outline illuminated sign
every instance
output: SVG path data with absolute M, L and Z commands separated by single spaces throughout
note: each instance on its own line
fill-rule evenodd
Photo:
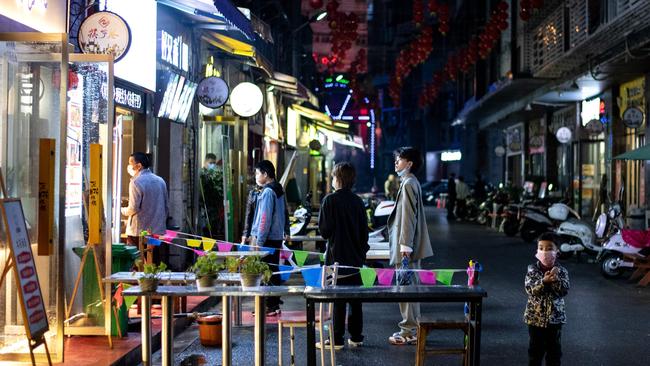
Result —
M 109 54 L 114 56 L 116 63 L 128 52 L 131 41 L 131 31 L 126 21 L 117 14 L 105 11 L 101 11 L 93 14 L 84 20 L 79 29 L 77 36 L 79 46 L 83 53 L 96 54 Z
M 165 118 L 177 122 L 184 123 L 188 116 L 197 87 L 197 84 L 188 80 L 183 76 L 173 73 L 169 73 L 169 77 L 157 115 L 160 118 Z
M 68 12 L 68 0 L 4 0 L 0 2 L 0 14 L 5 17 L 11 19 L 37 31 L 48 33 L 67 33 L 67 21 L 66 16 Z M 16 31 L 10 27 L 0 23 L 0 32 L 11 32 Z
M 113 90 L 114 98 L 114 102 L 119 105 L 123 106 L 142 112 L 144 109 L 144 94 L 139 92 L 133 91 L 119 86 L 115 86 Z M 103 84 L 101 89 L 101 93 L 103 98 L 107 98 L 107 85 Z
M 556 132 L 556 137 L 559 142 L 563 144 L 565 144 L 571 141 L 572 139 L 572 132 L 569 128 L 565 127 L 560 127 Z
M 242 82 L 234 88 L 230 96 L 230 103 L 234 112 L 240 116 L 245 117 L 249 117 L 254 115 L 259 112 L 263 104 L 263 94 L 258 86 L 249 82 Z
M 460 151 L 456 150 L 457 151 L 443 151 L 441 154 L 441 161 L 446 162 L 456 161 L 460 161 L 462 159 L 462 155 Z
M 163 30 L 160 33 L 160 51 L 161 49 L 160 59 L 165 62 L 177 68 L 187 72 L 189 69 L 189 45 L 183 41 L 183 36 L 177 36 L 175 37 Z
M 582 102 L 582 106 L 581 117 L 582 126 L 586 126 L 591 120 L 600 120 L 601 110 L 601 104 L 600 98 L 596 98 L 592 100 L 586 100 Z
M 198 84 L 197 101 L 206 107 L 214 109 L 223 106 L 228 99 L 229 89 L 226 83 L 223 79 L 212 76 L 204 79 Z

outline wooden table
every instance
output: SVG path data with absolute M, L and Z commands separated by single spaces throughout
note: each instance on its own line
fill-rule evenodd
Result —
M 479 287 L 457 286 L 432 286 L 418 285 L 416 286 L 379 286 L 368 288 L 353 286 L 338 286 L 324 289 L 320 288 L 307 287 L 303 293 L 306 299 L 307 321 L 307 365 L 316 366 L 315 331 L 315 302 L 326 302 L 359 300 L 363 302 L 449 302 L 470 303 L 470 320 L 475 326 L 470 328 L 469 337 L 469 365 L 476 366 L 480 365 L 480 349 L 482 306 L 482 299 L 487 296 L 487 292 Z
M 142 292 L 139 286 L 135 286 L 124 291 L 124 296 L 141 296 L 144 310 L 141 324 L 142 332 L 142 362 L 144 366 L 151 366 L 151 309 L 150 302 L 152 296 L 162 296 L 162 339 L 161 350 L 163 366 L 170 366 L 174 364 L 173 345 L 172 306 L 174 297 L 185 296 L 222 296 L 222 336 L 223 340 L 222 353 L 222 366 L 230 366 L 232 362 L 231 319 L 231 310 L 230 301 L 231 297 L 255 297 L 255 366 L 264 366 L 265 344 L 265 296 L 303 296 L 304 286 L 261 286 L 255 289 L 245 290 L 238 286 L 218 286 L 213 289 L 200 291 L 194 286 L 159 286 L 155 292 Z

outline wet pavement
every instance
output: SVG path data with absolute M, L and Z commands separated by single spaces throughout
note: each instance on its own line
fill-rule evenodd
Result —
M 526 365 L 528 336 L 522 316 L 526 300 L 523 283 L 526 267 L 533 259 L 536 248 L 516 237 L 509 238 L 484 226 L 460 222 L 447 223 L 443 210 L 429 209 L 427 217 L 435 256 L 425 263 L 425 268 L 465 268 L 469 259 L 480 260 L 484 268 L 480 283 L 489 293 L 484 303 L 481 360 L 483 365 Z M 650 361 L 650 288 L 638 288 L 624 279 L 608 280 L 600 275 L 598 266 L 584 257 L 579 261 L 572 259 L 562 262 L 570 273 L 571 289 L 566 299 L 568 323 L 563 329 L 563 363 L 567 365 L 648 365 Z M 414 365 L 415 346 L 390 346 L 386 338 L 395 331 L 400 318 L 397 304 L 364 304 L 364 346 L 356 349 L 347 348 L 337 353 L 337 365 Z M 177 364 L 193 355 L 203 357 L 209 366 L 221 363 L 221 349 L 202 347 L 198 340 L 198 329 L 195 325 L 175 337 L 175 352 Z M 233 328 L 233 365 L 253 365 L 253 327 Z M 423 315 L 438 318 L 456 318 L 462 315 L 462 305 L 444 304 L 422 304 Z M 277 327 L 270 323 L 267 327 L 266 365 L 277 365 Z M 460 332 L 434 332 L 428 339 L 431 344 L 458 344 L 462 339 Z M 296 329 L 296 365 L 306 365 L 305 329 Z M 427 365 L 461 365 L 459 357 L 428 357 Z M 302 310 L 305 303 L 298 298 L 286 299 L 283 310 Z M 284 364 L 289 364 L 288 331 L 285 331 Z M 466 282 L 466 276 L 457 274 L 454 283 Z M 252 303 L 246 302 L 243 308 L 250 309 Z

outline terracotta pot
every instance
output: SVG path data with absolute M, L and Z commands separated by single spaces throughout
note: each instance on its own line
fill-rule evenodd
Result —
M 260 286 L 262 278 L 262 274 L 246 274 L 242 273 L 241 276 L 241 284 L 243 289 L 251 288 L 255 288 Z
M 197 321 L 199 325 L 199 332 L 200 342 L 204 346 L 222 347 L 222 315 L 211 315 L 213 316 L 199 317 Z
M 158 286 L 158 279 L 156 278 L 139 278 L 138 281 L 142 291 L 145 292 L 155 292 Z

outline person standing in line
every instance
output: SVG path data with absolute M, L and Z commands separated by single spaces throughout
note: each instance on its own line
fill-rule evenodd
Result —
M 395 154 L 395 170 L 401 181 L 394 208 L 388 219 L 390 258 L 390 264 L 399 269 L 405 265 L 412 269 L 419 269 L 421 259 L 429 257 L 433 255 L 426 222 L 421 187 L 415 175 L 422 165 L 422 157 L 417 149 L 410 147 L 401 147 Z M 399 306 L 402 317 L 402 321 L 398 323 L 400 330 L 389 337 L 389 343 L 395 345 L 415 344 L 417 340 L 417 320 L 420 315 L 420 303 L 400 303 Z M 418 276 L 411 276 L 412 282 L 418 283 Z
M 448 185 L 447 202 L 446 206 L 447 210 L 447 217 L 449 221 L 455 218 L 454 214 L 454 210 L 456 205 L 456 201 L 457 195 L 456 188 L 455 173 L 450 173 L 448 180 Z
M 384 184 L 384 190 L 386 198 L 394 201 L 396 197 L 399 186 L 397 179 L 394 174 L 389 174 L 387 179 Z
M 150 170 L 150 161 L 146 154 L 142 152 L 135 152 L 129 156 L 129 164 L 127 167 L 128 174 L 132 177 L 129 184 L 129 199 L 128 206 L 121 209 L 121 214 L 129 218 L 126 229 L 127 239 L 127 244 L 137 246 L 139 245 L 139 241 L 140 233 L 145 230 L 150 234 L 162 235 L 166 233 L 166 224 L 169 211 L 168 208 L 168 194 L 165 181 Z M 154 261 L 159 262 L 158 254 L 154 251 Z
M 269 160 L 264 160 L 255 165 L 255 179 L 258 186 L 262 187 L 257 197 L 255 212 L 251 232 L 251 239 L 254 245 L 268 247 L 276 249 L 274 253 L 263 258 L 263 261 L 271 265 L 271 271 L 277 271 L 279 262 L 280 250 L 285 237 L 287 217 L 286 216 L 286 206 L 283 187 L 276 180 L 276 174 L 274 165 Z M 280 308 L 279 306 L 281 302 L 279 297 L 267 297 L 267 315 L 276 315 L 280 313 Z M 281 280 L 278 274 L 272 276 L 270 281 L 272 285 L 281 285 Z
M 363 201 L 351 190 L 356 180 L 356 173 L 353 165 L 348 162 L 343 162 L 335 165 L 332 172 L 332 183 L 335 191 L 325 197 L 321 205 L 319 217 L 319 229 L 322 236 L 327 239 L 326 264 L 331 265 L 337 263 L 343 266 L 362 267 L 365 262 L 367 252 L 369 248 L 368 237 L 367 220 Z M 362 304 L 358 301 L 341 302 L 337 301 L 334 305 L 333 315 L 334 349 L 338 350 L 344 348 L 344 341 L 347 303 L 351 306 L 347 317 L 348 329 L 350 336 L 347 343 L 351 347 L 358 347 L 363 345 L 363 321 Z M 361 286 L 362 282 L 358 269 L 340 268 L 337 285 Z M 331 344 L 329 338 L 325 342 L 325 347 L 329 348 Z M 321 349 L 321 343 L 317 342 L 316 347 Z
M 553 233 L 544 233 L 538 240 L 538 248 L 535 256 L 537 260 L 534 264 L 529 265 L 525 278 L 525 290 L 528 298 L 524 314 L 524 322 L 528 325 L 529 335 L 529 366 L 541 366 L 545 357 L 547 366 L 560 366 L 562 353 L 561 346 L 561 328 L 566 322 L 565 303 L 564 298 L 568 293 L 570 285 L 568 271 L 556 261 L 557 251 Z

